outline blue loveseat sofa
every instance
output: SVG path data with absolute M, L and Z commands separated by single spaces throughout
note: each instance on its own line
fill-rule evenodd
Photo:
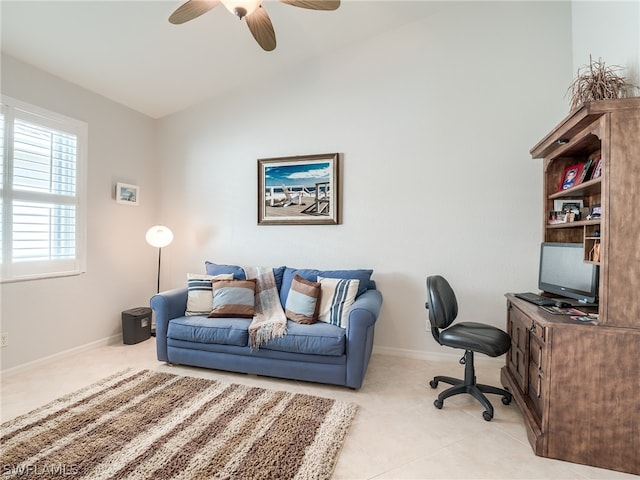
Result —
M 345 386 L 356 389 L 361 388 L 372 350 L 375 324 L 382 306 L 382 296 L 371 276 L 372 270 L 335 270 L 327 271 L 281 267 L 273 270 L 281 301 L 284 308 L 294 275 L 316 282 L 318 276 L 332 278 L 354 278 L 360 280 L 356 298 L 349 310 L 346 328 L 322 322 L 306 325 L 287 320 L 287 335 L 267 341 L 257 349 L 250 348 L 248 329 L 252 319 L 242 318 L 209 318 L 205 316 L 185 316 L 188 291 L 186 287 L 163 292 L 152 297 L 151 306 L 155 313 L 157 352 L 158 360 L 170 363 Z M 222 265 L 206 262 L 206 272 L 210 275 L 227 274 L 232 273 L 236 279 L 245 279 L 242 267 L 231 265 Z

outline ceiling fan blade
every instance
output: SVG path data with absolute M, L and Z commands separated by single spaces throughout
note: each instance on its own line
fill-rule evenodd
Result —
M 220 0 L 189 0 L 173 12 L 169 18 L 169 22 L 173 24 L 181 24 L 196 18 L 212 9 L 220 4 Z
M 244 17 L 253 36 L 259 45 L 266 51 L 271 51 L 275 49 L 276 45 L 276 38 L 272 23 L 265 9 L 260 5 L 254 12 Z
M 280 0 L 280 2 L 297 7 L 315 10 L 336 10 L 340 5 L 340 0 Z

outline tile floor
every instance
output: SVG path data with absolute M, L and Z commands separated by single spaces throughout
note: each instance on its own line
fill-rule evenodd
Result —
M 457 396 L 447 400 L 442 411 L 432 406 L 436 392 L 428 386 L 428 380 L 435 375 L 461 376 L 463 368 L 454 361 L 428 361 L 373 353 L 363 388 L 357 391 L 340 387 L 167 365 L 156 360 L 154 338 L 136 345 L 112 345 L 100 347 L 54 360 L 46 367 L 32 367 L 4 375 L 2 379 L 1 418 L 5 421 L 125 368 L 152 369 L 271 388 L 331 397 L 356 402 L 360 408 L 346 440 L 333 476 L 336 480 L 384 479 L 637 479 L 637 476 L 544 458 L 536 457 L 528 444 L 521 416 L 515 404 L 506 407 L 494 396 L 495 417 L 490 423 L 481 418 L 482 409 L 469 395 Z M 498 385 L 499 374 L 494 363 L 486 364 L 476 361 L 478 382 Z

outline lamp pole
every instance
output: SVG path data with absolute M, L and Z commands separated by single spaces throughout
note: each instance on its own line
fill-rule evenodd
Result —
M 161 260 L 161 252 L 162 248 L 167 246 L 173 241 L 173 234 L 168 227 L 161 225 L 156 225 L 149 229 L 146 234 L 146 241 L 152 246 L 158 248 L 158 259 L 157 282 L 157 294 L 160 290 Z

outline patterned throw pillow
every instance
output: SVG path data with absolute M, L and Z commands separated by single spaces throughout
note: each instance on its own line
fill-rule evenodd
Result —
M 212 282 L 213 302 L 213 308 L 209 314 L 209 318 L 224 318 L 229 317 L 252 318 L 254 314 L 256 279 L 251 279 L 247 280 L 215 280 Z
M 347 324 L 350 307 L 354 303 L 358 290 L 359 280 L 355 279 L 323 278 L 319 276 L 318 281 L 321 285 L 321 298 L 319 316 L 317 320 L 346 328 Z
M 188 291 L 187 304 L 185 316 L 206 315 L 210 313 L 213 307 L 212 284 L 212 279 L 233 279 L 233 274 L 210 275 L 194 274 L 187 274 L 187 285 Z
M 301 324 L 312 324 L 317 321 L 320 304 L 321 287 L 320 283 L 308 281 L 296 274 L 292 281 L 290 290 L 288 294 L 285 309 L 285 313 L 288 319 Z

